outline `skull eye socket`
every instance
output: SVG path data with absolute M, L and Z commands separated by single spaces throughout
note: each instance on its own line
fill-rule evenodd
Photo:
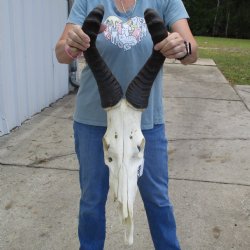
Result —
M 139 152 L 139 156 L 143 155 L 144 150 L 145 146 L 145 140 L 144 137 L 139 145 L 137 145 L 137 148 Z

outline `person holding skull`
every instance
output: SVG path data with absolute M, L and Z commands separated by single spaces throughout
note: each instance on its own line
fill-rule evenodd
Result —
M 181 0 L 75 0 L 68 20 L 62 35 L 56 45 L 56 54 L 59 62 L 68 64 L 82 52 L 86 52 L 93 42 L 82 27 L 84 21 L 87 16 L 97 5 L 102 4 L 105 10 L 103 19 L 103 23 L 100 27 L 100 34 L 94 43 L 106 64 L 120 84 L 121 93 L 127 93 L 128 84 L 136 77 L 141 68 L 145 64 L 152 52 L 152 48 L 165 58 L 178 59 L 184 65 L 195 62 L 197 58 L 197 44 L 191 32 L 187 21 L 188 15 Z M 105 234 L 105 207 L 109 185 L 109 173 L 103 151 L 102 140 L 107 129 L 107 114 L 104 109 L 103 101 L 99 94 L 100 89 L 99 82 L 91 67 L 87 66 L 81 74 L 81 84 L 77 95 L 76 108 L 74 120 L 75 147 L 80 167 L 80 183 L 81 193 L 78 230 L 80 245 L 80 249 L 90 250 L 100 250 L 104 248 Z M 142 133 L 145 139 L 143 174 L 138 180 L 138 186 L 144 204 L 155 249 L 160 250 L 176 250 L 180 248 L 176 233 L 176 227 L 172 205 L 168 196 L 168 169 L 167 140 L 165 132 L 162 98 L 162 67 L 154 79 L 147 107 L 142 114 L 141 123 Z M 148 31 L 144 16 L 144 11 L 149 8 L 154 9 L 164 21 L 167 30 L 171 30 L 165 38 L 154 44 Z

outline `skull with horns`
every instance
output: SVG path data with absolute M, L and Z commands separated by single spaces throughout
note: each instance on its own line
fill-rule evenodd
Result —
M 164 62 L 165 58 L 159 51 L 152 50 L 152 54 L 136 76 L 129 85 L 124 98 L 122 88 L 100 55 L 95 45 L 96 40 L 104 14 L 104 10 L 103 6 L 99 5 L 91 11 L 84 21 L 82 28 L 85 33 L 91 38 L 90 46 L 84 53 L 85 58 L 97 82 L 102 106 L 107 111 L 107 130 L 103 138 L 104 160 L 110 171 L 110 187 L 114 194 L 114 198 L 119 202 L 119 212 L 122 222 L 126 226 L 125 235 L 125 243 L 131 245 L 133 242 L 133 232 L 134 228 L 133 221 L 133 206 L 137 190 L 137 183 L 138 173 L 143 165 L 145 140 L 141 131 L 141 116 L 144 109 L 147 108 L 151 88 L 158 73 Z M 162 20 L 155 11 L 151 9 L 147 9 L 144 14 L 145 19 L 154 44 L 158 43 L 167 37 L 167 31 Z

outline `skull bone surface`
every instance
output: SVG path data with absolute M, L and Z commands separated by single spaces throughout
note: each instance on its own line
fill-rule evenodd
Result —
M 114 199 L 118 201 L 120 218 L 125 226 L 125 242 L 130 245 L 133 243 L 133 206 L 137 191 L 137 181 L 139 173 L 143 165 L 144 160 L 143 156 L 144 154 L 145 140 L 141 131 L 141 117 L 142 111 L 134 108 L 123 98 L 118 104 L 111 108 L 107 109 L 107 130 L 103 138 L 103 143 L 105 163 L 109 168 L 110 175 L 109 179 L 110 183 L 110 188 L 114 195 Z

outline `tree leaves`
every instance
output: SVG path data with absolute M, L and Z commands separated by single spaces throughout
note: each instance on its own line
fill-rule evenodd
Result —
M 189 22 L 192 30 L 195 35 L 216 36 L 224 37 L 245 38 L 250 38 L 250 0 L 214 0 L 210 1 L 206 0 L 183 0 L 184 3 L 190 16 Z

